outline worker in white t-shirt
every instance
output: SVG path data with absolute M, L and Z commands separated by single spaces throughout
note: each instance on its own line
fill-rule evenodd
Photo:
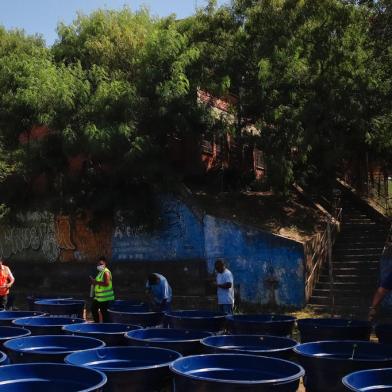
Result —
M 225 263 L 222 259 L 217 259 L 215 263 L 216 277 L 217 295 L 219 310 L 227 314 L 232 314 L 234 306 L 234 285 L 233 276 L 231 272 L 226 268 Z

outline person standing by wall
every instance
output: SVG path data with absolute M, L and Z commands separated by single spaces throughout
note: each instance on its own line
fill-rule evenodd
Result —
M 157 273 L 151 273 L 148 277 L 146 284 L 146 290 L 147 294 L 151 295 L 152 303 L 154 310 L 161 311 L 171 311 L 172 294 L 172 290 L 167 280 L 164 276 Z
M 91 309 L 92 314 L 94 322 L 98 323 L 100 321 L 99 316 L 100 312 L 102 317 L 102 322 L 110 322 L 109 318 L 108 309 L 110 305 L 115 299 L 113 288 L 112 279 L 112 275 L 110 271 L 107 267 L 107 259 L 103 256 L 99 258 L 97 266 L 98 273 L 95 279 L 90 276 L 91 283 L 94 287 L 94 297 Z
M 5 310 L 7 306 L 9 290 L 12 286 L 14 284 L 15 280 L 11 272 L 10 268 L 5 265 L 4 264 L 5 261 L 3 257 L 0 257 L 0 310 Z
M 217 259 L 215 263 L 217 295 L 219 311 L 228 314 L 232 314 L 234 307 L 234 283 L 233 276 L 230 270 L 227 269 L 225 263 L 222 259 Z
M 368 319 L 369 321 L 373 321 L 377 314 L 379 306 L 387 294 L 389 294 L 392 290 L 392 270 L 391 272 L 383 278 L 373 296 L 372 302 L 368 313 Z

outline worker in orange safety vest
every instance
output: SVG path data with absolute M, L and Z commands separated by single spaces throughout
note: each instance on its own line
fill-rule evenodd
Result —
M 7 305 L 9 291 L 10 287 L 14 284 L 15 280 L 14 277 L 11 272 L 10 268 L 5 265 L 4 264 L 5 261 L 3 257 L 0 257 L 0 310 L 5 310 Z

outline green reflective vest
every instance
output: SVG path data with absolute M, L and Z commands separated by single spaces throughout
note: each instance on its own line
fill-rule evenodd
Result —
M 109 274 L 109 285 L 107 286 L 95 285 L 94 287 L 95 295 L 94 299 L 98 301 L 98 302 L 102 302 L 111 301 L 115 299 L 112 283 L 112 276 L 110 271 L 107 267 L 103 271 L 99 272 L 96 278 L 96 281 L 101 282 L 103 282 L 105 273 L 108 272 Z

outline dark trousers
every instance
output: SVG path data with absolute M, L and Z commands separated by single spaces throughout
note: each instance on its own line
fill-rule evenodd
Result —
M 98 323 L 100 321 L 99 316 L 99 312 L 101 313 L 102 317 L 102 322 L 106 323 L 111 321 L 109 319 L 108 309 L 112 301 L 108 301 L 100 302 L 94 299 L 92 303 L 91 310 L 92 315 L 94 320 L 94 322 Z
M 0 296 L 0 310 L 6 310 L 7 306 L 8 299 L 8 295 L 3 295 L 5 296 Z

